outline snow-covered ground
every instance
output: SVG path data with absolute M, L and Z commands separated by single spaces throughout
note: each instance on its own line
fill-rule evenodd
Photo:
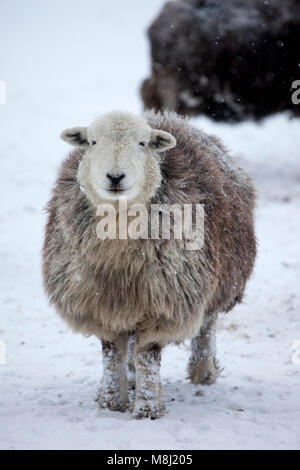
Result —
M 291 120 L 285 115 L 275 116 L 259 125 L 252 123 L 234 126 L 214 123 L 204 118 L 195 121 L 202 129 L 219 135 L 255 180 L 258 189 L 257 228 L 259 251 L 255 272 L 249 284 L 244 304 L 220 319 L 218 339 L 220 361 L 224 369 L 217 384 L 208 388 L 190 385 L 185 378 L 189 347 L 188 342 L 180 347 L 168 347 L 164 352 L 162 374 L 167 413 L 160 421 L 133 421 L 128 414 L 99 412 L 94 401 L 101 374 L 100 347 L 97 340 L 72 334 L 48 305 L 42 290 L 40 268 L 40 256 L 45 218 L 43 212 L 58 166 L 69 148 L 58 138 L 62 129 L 74 125 L 86 125 L 98 114 L 116 108 L 138 112 L 142 109 L 137 90 L 142 78 L 148 74 L 148 47 L 144 32 L 164 0 L 143 1 L 139 0 L 43 0 L 0 0 L 0 77 L 7 85 L 7 105 L 0 105 L 0 188 L 1 194 L 0 231 L 0 340 L 6 344 L 6 365 L 0 365 L 0 449 L 277 449 L 300 448 L 300 353 L 293 353 L 293 344 L 300 339 L 300 120 Z

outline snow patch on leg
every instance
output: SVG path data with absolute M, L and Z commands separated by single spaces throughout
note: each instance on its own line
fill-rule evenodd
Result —
M 164 408 L 161 399 L 160 367 L 161 361 L 161 347 L 155 344 L 151 344 L 143 348 L 136 348 L 135 355 L 136 379 L 136 396 L 133 413 L 133 417 L 137 419 L 142 418 L 148 418 L 155 419 L 161 417 L 163 414 Z
M 108 409 L 112 411 L 118 411 L 123 412 L 126 410 L 127 398 L 127 381 L 125 371 L 125 364 L 127 340 L 124 338 L 120 338 L 117 342 L 113 343 L 104 341 L 102 342 L 103 374 L 102 381 L 98 396 L 96 400 L 98 403 L 100 409 Z
M 136 373 L 134 361 L 134 349 L 136 338 L 135 336 L 131 336 L 129 339 L 128 343 L 127 354 L 127 360 L 126 369 L 128 384 L 128 401 L 127 406 L 132 412 L 134 405 L 136 385 Z
M 194 384 L 210 385 L 216 382 L 219 375 L 220 371 L 216 358 L 216 317 L 211 318 L 202 327 L 199 334 L 191 341 L 192 352 L 188 366 L 188 374 L 190 381 Z

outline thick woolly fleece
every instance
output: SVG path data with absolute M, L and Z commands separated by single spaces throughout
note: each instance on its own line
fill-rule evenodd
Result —
M 174 114 L 149 112 L 145 117 L 150 127 L 170 132 L 177 140 L 176 147 L 165 152 L 160 162 L 161 184 L 151 202 L 173 204 L 205 204 L 205 236 L 204 247 L 197 251 L 187 251 L 181 240 L 100 240 L 96 235 L 97 218 L 95 209 L 81 189 L 77 177 L 78 167 L 85 153 L 84 149 L 74 150 L 62 164 L 48 207 L 49 216 L 43 253 L 43 271 L 45 288 L 50 300 L 60 314 L 74 330 L 110 341 L 117 335 L 135 332 L 139 340 L 140 347 L 153 342 L 163 346 L 170 342 L 178 342 L 197 335 L 205 318 L 221 311 L 228 311 L 242 299 L 246 282 L 252 271 L 256 250 L 253 222 L 254 190 L 247 176 L 235 164 L 218 140 L 194 128 L 185 120 Z
M 167 109 L 190 115 L 205 114 L 216 120 L 237 121 L 251 118 L 258 119 L 274 113 L 289 110 L 298 116 L 300 112 L 300 107 L 295 105 L 292 100 L 292 85 L 294 81 L 299 80 L 300 6 L 299 0 L 247 0 L 178 0 L 166 3 L 160 14 L 149 29 L 149 37 L 151 45 L 152 76 L 143 83 L 141 93 L 146 108 Z

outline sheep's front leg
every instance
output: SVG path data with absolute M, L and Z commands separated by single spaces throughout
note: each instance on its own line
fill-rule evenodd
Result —
M 136 339 L 134 335 L 129 338 L 128 342 L 127 357 L 127 369 L 128 391 L 128 408 L 132 410 L 132 409 L 134 405 L 135 396 L 136 382 L 136 373 L 134 359 L 134 355 L 135 341 Z
M 188 366 L 188 373 L 190 380 L 193 384 L 211 385 L 216 381 L 219 371 L 216 356 L 216 325 L 217 317 L 213 316 L 212 318 L 207 319 L 200 330 L 199 334 L 192 340 L 191 345 L 192 351 Z
M 103 372 L 102 383 L 97 400 L 100 408 L 103 409 L 109 409 L 113 411 L 125 411 L 127 399 L 127 383 L 125 367 L 126 363 L 127 342 L 127 337 L 120 337 L 114 342 L 102 341 Z
M 134 354 L 136 374 L 136 395 L 133 413 L 134 418 L 141 418 L 148 417 L 154 420 L 163 414 L 163 407 L 161 401 L 160 365 L 161 363 L 161 347 L 156 344 L 150 344 L 142 348 L 137 345 L 136 346 Z

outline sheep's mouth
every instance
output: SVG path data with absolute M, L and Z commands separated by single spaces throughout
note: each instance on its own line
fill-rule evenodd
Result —
M 128 188 L 124 188 L 120 186 L 116 185 L 105 189 L 108 193 L 116 194 L 123 193 L 131 189 L 132 189 L 132 187 Z
M 114 188 L 110 188 L 108 191 L 115 194 L 117 193 L 121 193 L 127 190 L 122 188 L 116 187 L 112 187 Z

